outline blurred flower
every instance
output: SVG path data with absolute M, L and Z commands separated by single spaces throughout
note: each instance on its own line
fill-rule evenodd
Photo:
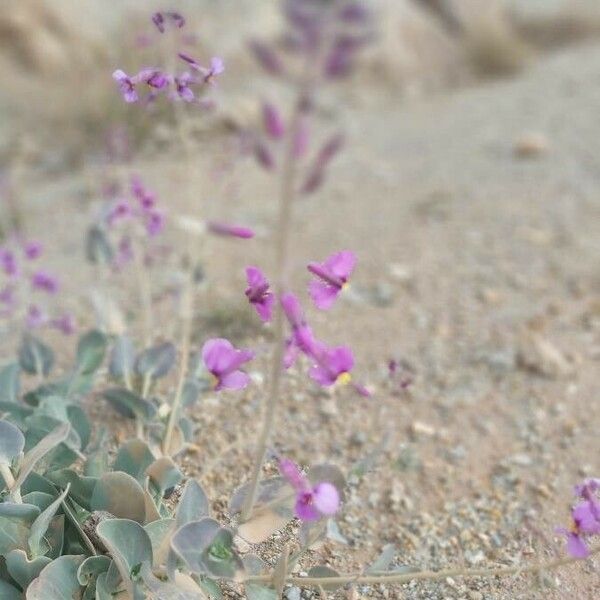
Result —
M 263 121 L 266 132 L 272 139 L 277 140 L 282 138 L 285 134 L 285 126 L 283 118 L 278 108 L 274 105 L 268 102 L 263 102 Z
M 587 542 L 588 537 L 596 535 L 600 535 L 600 501 L 596 493 L 600 490 L 600 479 L 587 479 L 581 484 L 575 487 L 575 494 L 580 498 L 580 502 L 573 506 L 571 510 L 571 528 L 557 528 L 556 531 L 566 536 L 567 544 L 567 552 L 572 556 L 576 558 L 586 558 L 590 552 Z
M 250 380 L 249 376 L 238 367 L 249 361 L 255 356 L 253 351 L 236 349 L 228 340 L 219 338 L 209 340 L 205 343 L 202 349 L 202 359 L 206 368 L 212 375 L 214 379 L 214 384 L 213 386 L 216 391 L 224 389 L 239 390 L 245 388 L 248 384 Z
M 35 305 L 30 305 L 28 309 L 25 322 L 28 329 L 36 329 L 42 327 L 48 323 L 48 317 L 39 306 Z
M 252 239 L 255 235 L 252 229 L 246 227 L 211 221 L 207 223 L 209 231 L 215 234 L 224 236 L 235 237 L 245 239 Z
M 38 258 L 42 255 L 43 250 L 43 246 L 39 241 L 31 240 L 24 243 L 23 247 L 23 251 L 25 256 L 28 260 L 34 260 Z
M 284 358 L 284 367 L 289 368 L 295 361 L 300 351 L 310 357 L 314 357 L 317 348 L 320 344 L 313 335 L 312 330 L 306 321 L 300 304 L 296 296 L 291 293 L 284 293 L 281 298 L 281 305 L 283 310 L 292 329 L 292 335 L 286 342 L 286 350 Z
M 307 194 L 313 193 L 319 189 L 324 180 L 327 168 L 333 159 L 340 151 L 344 142 L 344 136 L 341 134 L 336 134 L 329 139 L 321 148 L 311 166 L 305 179 L 300 188 L 300 193 Z
M 119 69 L 114 71 L 112 77 L 117 82 L 121 93 L 126 103 L 134 103 L 139 100 L 139 96 L 136 90 L 136 85 L 135 78 L 130 77 L 122 70 Z
M 194 70 L 202 75 L 204 83 L 212 83 L 215 77 L 222 74 L 225 69 L 224 61 L 218 57 L 211 57 L 209 67 L 204 67 L 193 58 L 187 54 L 179 52 L 178 56 L 190 66 Z M 197 82 L 197 79 L 192 81 Z
M 15 277 L 19 275 L 19 270 L 16 257 L 13 251 L 4 248 L 0 248 L 0 264 L 5 274 L 11 277 Z
M 257 40 L 250 41 L 249 48 L 257 61 L 267 73 L 275 76 L 282 75 L 285 70 L 282 60 L 275 50 L 262 42 Z
M 340 505 L 340 495 L 336 487 L 331 482 L 320 482 L 313 486 L 309 480 L 301 473 L 297 465 L 289 459 L 279 459 L 279 470 L 282 475 L 296 492 L 295 515 L 304 522 L 315 521 L 323 517 L 333 516 L 339 509 Z
M 160 33 L 165 33 L 166 28 L 165 26 L 168 21 L 172 22 L 174 26 L 180 29 L 185 26 L 185 20 L 183 16 L 179 13 L 175 12 L 157 12 L 152 15 L 152 21 Z
M 272 316 L 272 310 L 275 298 L 273 294 L 269 289 L 269 284 L 261 270 L 256 267 L 251 266 L 246 268 L 246 272 L 248 287 L 245 292 L 250 304 L 252 304 L 263 322 L 267 322 L 271 320 Z
M 51 294 L 55 294 L 58 290 L 59 287 L 57 278 L 45 271 L 40 270 L 34 273 L 31 278 L 31 283 L 34 288 Z
M 350 251 L 341 251 L 329 257 L 322 263 L 310 262 L 307 268 L 317 279 L 311 282 L 309 286 L 309 293 L 318 309 L 328 310 L 333 304 L 341 291 L 348 285 L 348 281 L 356 265 L 356 257 L 354 253 Z
M 60 317 L 54 319 L 50 322 L 51 326 L 66 335 L 72 335 L 76 330 L 76 325 L 75 318 L 70 314 L 65 314 Z

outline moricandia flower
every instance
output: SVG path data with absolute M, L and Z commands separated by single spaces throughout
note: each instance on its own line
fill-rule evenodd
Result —
M 250 304 L 252 304 L 263 322 L 269 322 L 272 317 L 272 310 L 275 298 L 269 288 L 269 284 L 261 270 L 256 267 L 251 266 L 246 268 L 246 274 L 248 283 L 248 287 L 245 292 Z
M 207 223 L 208 229 L 211 232 L 218 235 L 248 239 L 253 238 L 255 234 L 252 230 L 246 227 L 211 221 Z
M 202 359 L 206 369 L 213 375 L 213 389 L 217 391 L 224 389 L 239 390 L 245 388 L 248 384 L 250 380 L 249 376 L 243 371 L 239 369 L 240 366 L 249 361 L 255 356 L 253 351 L 236 349 L 228 340 L 217 338 L 206 341 L 202 349 Z
M 317 350 L 313 356 L 315 363 L 309 370 L 309 374 L 312 379 L 324 387 L 328 387 L 337 384 L 345 385 L 351 382 L 351 371 L 354 365 L 354 358 L 350 348 L 341 346 L 333 348 L 322 348 Z
M 581 501 L 571 508 L 571 528 L 557 528 L 556 531 L 566 536 L 567 544 L 567 552 L 572 556 L 576 558 L 586 558 L 590 553 L 587 541 L 588 536 L 600 535 L 600 502 L 598 498 L 597 493 L 600 488 L 600 480 L 596 479 L 588 479 L 581 484 L 575 487 L 575 492 Z
M 211 57 L 209 68 L 202 65 L 192 57 L 184 53 L 179 53 L 178 56 L 190 66 L 194 70 L 202 75 L 204 83 L 213 83 L 215 77 L 222 74 L 225 69 L 224 61 L 218 57 Z
M 151 20 L 159 31 L 161 33 L 165 33 L 166 27 L 166 23 L 169 21 L 173 23 L 176 28 L 182 29 L 185 25 L 185 19 L 180 13 L 174 12 L 157 12 L 152 15 Z
M 135 77 L 130 77 L 122 70 L 119 69 L 114 71 L 112 77 L 117 82 L 121 93 L 126 103 L 135 103 L 140 99 L 136 89 L 136 84 Z
M 356 265 L 356 258 L 353 252 L 349 251 L 342 251 L 331 256 L 322 263 L 310 262 L 307 269 L 317 278 L 309 284 L 309 293 L 318 309 L 328 310 L 333 304 L 341 291 L 348 285 L 348 281 Z
M 306 321 L 300 304 L 296 296 L 290 293 L 284 293 L 281 298 L 281 305 L 283 310 L 292 329 L 292 335 L 286 342 L 286 349 L 284 357 L 284 364 L 285 368 L 289 368 L 295 361 L 299 353 L 301 352 L 308 356 L 313 357 L 317 349 L 321 345 L 314 336 L 312 330 Z
M 52 294 L 56 293 L 59 287 L 57 279 L 52 275 L 45 271 L 37 271 L 32 275 L 31 280 L 32 286 L 36 289 Z
M 340 495 L 336 487 L 331 482 L 320 482 L 313 486 L 306 476 L 301 473 L 297 465 L 289 459 L 279 459 L 279 469 L 282 475 L 296 492 L 295 515 L 303 521 L 315 521 L 323 517 L 333 516 L 339 509 L 340 505 Z
M 275 140 L 278 140 L 284 137 L 285 133 L 285 124 L 282 116 L 278 108 L 274 105 L 268 102 L 264 102 L 262 107 L 264 127 L 269 137 Z
M 23 252 L 27 260 L 34 260 L 38 258 L 42 255 L 43 250 L 43 246 L 39 241 L 31 240 L 24 243 L 23 248 Z

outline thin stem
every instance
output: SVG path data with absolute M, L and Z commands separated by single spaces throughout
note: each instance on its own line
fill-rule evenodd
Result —
M 294 144 L 298 131 L 302 108 L 301 103 L 303 95 L 302 90 L 294 107 L 282 166 L 278 222 L 277 220 L 276 269 L 277 278 L 275 285 L 276 296 L 280 297 L 287 287 L 289 246 L 292 220 L 292 210 L 295 193 L 295 178 L 297 162 L 294 155 Z M 277 403 L 280 393 L 285 343 L 285 320 L 281 307 L 277 306 L 275 310 L 273 352 L 270 379 L 270 387 L 263 411 L 263 425 L 257 448 L 255 461 L 251 479 L 250 488 L 241 512 L 241 522 L 246 521 L 250 518 L 257 496 L 260 477 L 266 456 L 276 415 Z
M 500 577 L 551 570 L 582 561 L 582 559 L 568 556 L 541 563 L 534 563 L 523 566 L 513 566 L 494 569 L 473 569 L 455 568 L 436 571 L 425 571 L 395 574 L 370 575 L 348 574 L 342 574 L 336 577 L 290 577 L 286 579 L 286 583 L 294 585 L 316 587 L 324 585 L 369 584 L 398 584 L 421 580 L 433 581 L 453 577 L 480 577 L 487 578 Z M 246 582 L 268 582 L 273 578 L 270 574 L 250 577 Z M 600 545 L 591 549 L 589 557 L 600 553 Z
M 137 244 L 134 250 L 134 268 L 137 280 L 139 294 L 144 323 L 144 334 L 145 344 L 149 345 L 152 340 L 153 323 L 152 304 L 152 297 L 151 282 L 143 261 L 142 248 L 142 244 Z
M 9 466 L 5 463 L 0 463 L 0 474 L 4 480 L 10 496 L 17 504 L 22 502 L 20 491 L 19 489 L 14 489 L 15 483 L 15 479 Z
M 174 431 L 179 414 L 181 401 L 186 377 L 189 367 L 189 360 L 191 349 L 192 328 L 193 322 L 194 288 L 194 260 L 196 248 L 195 238 L 192 236 L 190 243 L 190 262 L 187 280 L 183 292 L 181 313 L 182 311 L 182 355 L 177 385 L 175 394 L 163 442 L 163 454 L 168 455 Z

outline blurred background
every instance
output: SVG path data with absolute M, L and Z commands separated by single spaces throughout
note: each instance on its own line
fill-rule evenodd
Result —
M 307 463 L 327 458 L 348 466 L 378 448 L 387 465 L 369 485 L 353 487 L 344 525 L 357 565 L 385 542 L 397 543 L 409 565 L 438 566 L 460 561 L 465 565 L 511 564 L 542 552 L 544 556 L 562 551 L 552 528 L 564 521 L 573 483 L 583 476 L 600 476 L 598 445 L 598 362 L 600 358 L 600 5 L 598 0 L 371 0 L 375 32 L 351 76 L 323 90 L 318 100 L 316 129 L 346 132 L 347 144 L 318 195 L 299 204 L 293 244 L 298 290 L 305 293 L 304 264 L 349 247 L 360 257 L 354 295 L 332 315 L 314 314 L 314 326 L 333 343 L 352 343 L 360 376 L 376 390 L 375 402 L 352 398 L 312 398 L 296 381 L 285 400 L 292 415 L 277 435 L 276 447 Z M 248 50 L 249 38 L 277 41 L 282 24 L 278 0 L 197 0 L 148 3 L 140 0 L 3 0 L 0 23 L 0 197 L 4 230 L 16 219 L 29 235 L 43 240 L 70 293 L 61 296 L 84 324 L 92 321 L 86 292 L 98 282 L 95 271 L 84 267 L 84 233 L 102 203 L 100 190 L 114 139 L 128 140 L 120 167 L 139 172 L 172 214 L 193 214 L 251 225 L 259 234 L 251 245 L 210 242 L 203 266 L 212 282 L 202 305 L 204 329 L 250 344 L 269 336 L 253 324 L 242 293 L 246 263 L 270 267 L 277 185 L 239 149 L 243 132 L 260 127 L 260 100 L 287 105 L 290 91 L 262 73 Z M 227 68 L 214 91 L 215 107 L 211 113 L 183 108 L 192 148 L 183 152 L 171 110 L 148 112 L 124 103 L 110 75 L 119 67 L 130 73 L 162 57 L 148 14 L 156 9 L 177 10 L 188 18 L 186 47 L 194 57 L 222 56 Z M 577 566 L 553 579 L 549 588 L 534 591 L 526 581 L 442 583 L 405 592 L 409 598 L 593 598 L 598 578 Z M 254 397 L 235 420 L 229 419 L 231 405 L 215 406 L 203 425 L 223 428 L 223 446 L 243 438 L 259 401 Z M 205 475 L 221 493 L 248 470 L 244 447 L 229 453 L 230 469 Z M 323 432 L 307 447 L 305 437 L 316 422 Z M 388 446 L 381 447 L 382 430 L 390 434 Z M 2 338 L 7 354 L 15 337 Z M 209 452 L 218 456 L 222 446 L 215 442 Z

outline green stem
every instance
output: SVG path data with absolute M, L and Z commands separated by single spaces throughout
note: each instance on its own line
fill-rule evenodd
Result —
M 9 466 L 5 463 L 0 463 L 0 474 L 4 480 L 9 493 L 10 498 L 14 500 L 17 503 L 21 503 L 22 500 L 19 488 L 15 489 L 15 479 Z
M 273 353 L 270 377 L 270 387 L 263 411 L 263 424 L 256 452 L 256 456 L 249 491 L 241 512 L 241 522 L 247 521 L 251 516 L 257 497 L 260 477 L 266 457 L 277 412 L 277 404 L 280 394 L 282 370 L 285 344 L 285 319 L 281 307 L 275 306 Z M 282 166 L 279 211 L 277 223 L 276 266 L 277 279 L 274 287 L 277 299 L 287 290 L 289 244 L 292 220 L 292 210 L 295 193 L 296 162 L 294 155 L 294 145 L 298 130 L 301 113 L 301 94 L 294 108 Z
M 460 577 L 468 578 L 475 577 L 489 578 L 540 572 L 560 568 L 580 561 L 583 559 L 571 557 L 562 557 L 562 558 L 520 566 L 501 567 L 496 569 L 485 568 L 475 569 L 454 568 L 437 571 L 425 571 L 394 574 L 395 573 L 376 575 L 344 574 L 334 577 L 290 577 L 286 579 L 286 583 L 299 586 L 317 587 L 322 586 L 356 584 L 368 585 L 377 584 L 399 584 L 423 580 L 432 581 Z M 246 582 L 264 583 L 272 580 L 272 575 L 251 576 Z M 590 557 L 600 553 L 600 546 L 596 546 L 590 550 Z

